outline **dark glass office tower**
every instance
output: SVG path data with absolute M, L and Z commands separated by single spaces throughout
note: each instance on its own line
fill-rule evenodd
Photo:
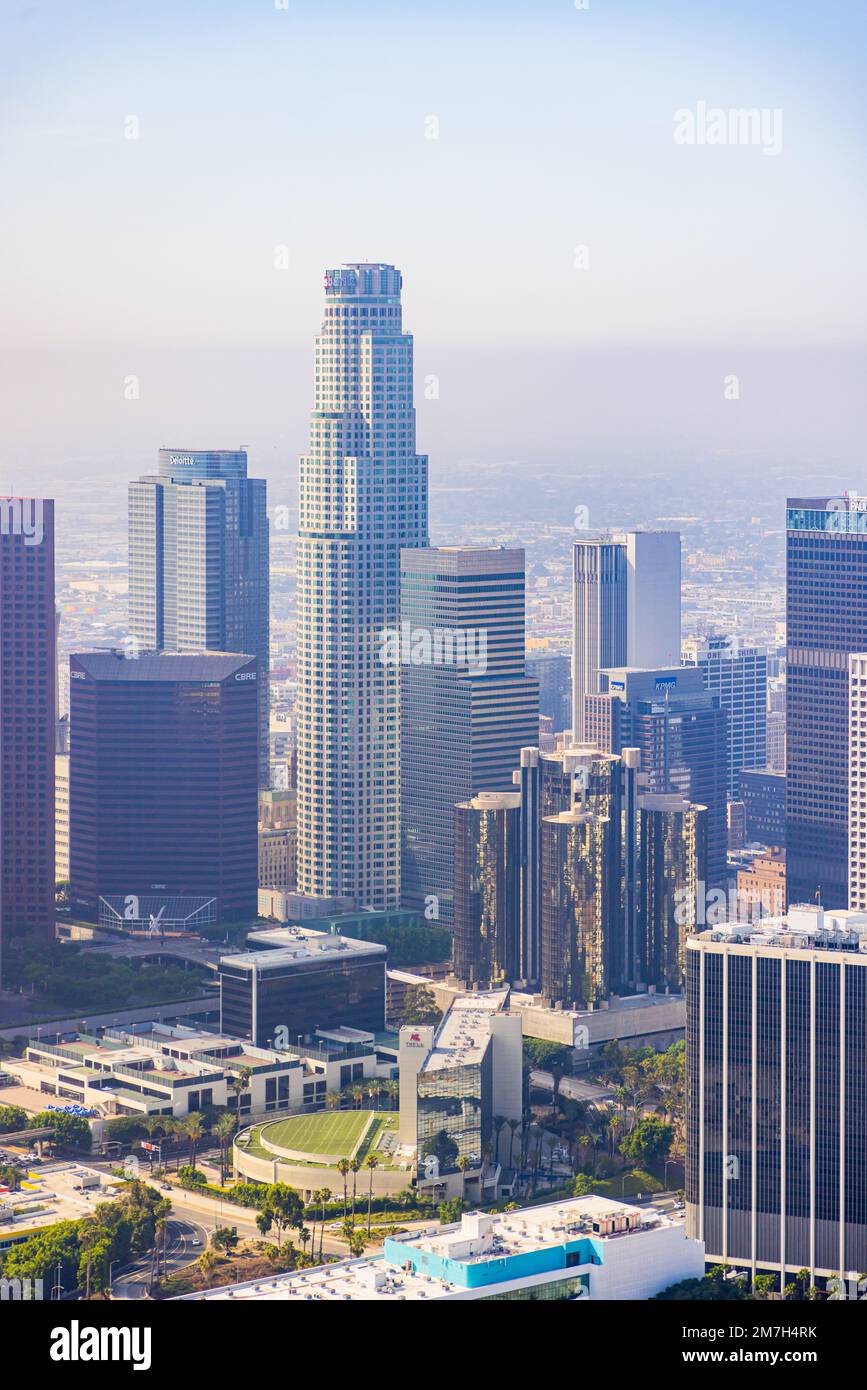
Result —
M 142 655 L 134 660 L 107 651 L 70 657 L 71 701 L 70 849 L 73 910 L 90 920 L 130 927 L 194 927 L 222 920 L 255 918 L 257 907 L 257 662 L 253 656 L 223 653 Z
M 786 790 L 786 774 L 766 768 L 742 770 L 740 781 L 740 793 L 745 809 L 746 833 L 748 841 L 755 841 L 771 847 L 785 848 L 786 840 L 785 796 Z
M 683 986 L 686 938 L 696 924 L 698 903 L 706 878 L 706 808 L 690 803 L 676 793 L 646 793 L 638 795 L 636 835 L 637 941 L 638 961 L 633 979 L 661 990 L 668 988 L 679 992 Z
M 454 808 L 454 867 L 455 899 L 453 959 L 454 973 L 461 982 L 486 988 L 518 978 L 520 915 L 520 798 L 518 792 L 484 792 Z
M 847 906 L 848 854 L 848 655 L 867 651 L 867 498 L 848 494 L 842 497 L 789 499 L 787 503 L 786 832 L 788 902 L 813 902 L 818 896 L 826 907 Z
M 539 690 L 539 715 L 551 719 L 554 732 L 560 732 L 571 728 L 572 718 L 571 683 L 571 657 L 567 654 L 544 653 L 526 658 L 526 674 L 538 682 Z
M 29 935 L 54 938 L 55 685 L 54 501 L 30 498 L 0 497 L 0 976 L 2 980 L 2 947 L 11 937 Z
M 259 663 L 259 785 L 269 788 L 269 539 L 265 480 L 248 478 L 246 451 L 199 451 L 160 449 L 157 475 L 147 476 L 129 484 L 129 624 L 142 649 L 184 652 L 221 651 L 255 655 Z
M 707 883 L 713 888 L 727 883 L 727 711 L 721 707 L 720 697 L 705 689 L 701 669 L 691 666 L 653 669 L 616 668 L 600 673 L 602 695 L 623 702 L 619 718 L 611 723 L 622 746 L 638 748 L 647 791 L 676 792 L 688 800 L 707 807 Z M 617 745 L 609 751 L 619 752 Z
M 401 896 L 403 904 L 450 928 L 454 919 L 453 877 L 454 806 L 482 791 L 508 791 L 523 746 L 538 741 L 538 685 L 525 674 L 525 563 L 522 549 L 446 547 L 406 549 L 401 556 L 401 626 L 392 655 L 401 662 Z
M 859 1276 L 867 1267 L 867 920 L 864 915 L 799 906 L 773 922 L 713 929 L 687 939 L 686 1234 L 705 1242 L 707 1260 L 790 1277 L 803 1267 L 819 1278 Z
M 617 935 L 619 904 L 611 899 L 611 864 L 617 860 L 612 847 L 614 823 L 609 819 L 578 808 L 542 819 L 541 831 L 541 989 L 546 1000 L 570 1007 L 587 1005 L 605 999 L 612 986 L 611 950 Z
M 542 931 L 541 840 L 543 820 L 576 808 L 589 811 L 610 821 L 609 843 L 610 851 L 606 867 L 610 907 L 606 945 L 609 988 L 618 989 L 641 980 L 636 953 L 635 833 L 639 759 L 631 750 L 624 750 L 620 757 L 583 744 L 558 752 L 542 752 L 535 748 L 521 749 L 521 764 L 513 779 L 521 794 L 521 911 L 519 979 L 536 984 L 541 976 Z
M 292 1043 L 311 1036 L 317 1028 L 347 1027 L 379 1033 L 385 1026 L 386 946 L 328 933 L 300 931 L 291 947 L 238 953 L 220 960 L 221 1028 L 236 1037 L 249 1038 L 258 1046 L 277 1046 L 278 1029 L 282 1029 Z

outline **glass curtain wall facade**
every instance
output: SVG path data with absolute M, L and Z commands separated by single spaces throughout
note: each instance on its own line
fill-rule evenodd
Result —
M 477 797 L 454 808 L 454 851 L 455 903 L 453 953 L 453 971 L 463 983 L 487 988 L 518 978 L 520 947 L 520 796 L 515 793 L 480 793 Z
M 50 500 L 9 497 L 0 499 L 0 775 L 0 979 L 3 943 L 17 935 L 32 935 L 47 941 L 53 939 L 55 912 L 55 736 L 56 698 L 54 542 L 54 503 Z
M 274 1046 L 277 1029 L 286 1029 L 291 1045 L 301 1038 L 309 1038 L 317 1028 L 340 1026 L 378 1032 L 385 1028 L 385 947 L 381 959 L 354 960 L 350 957 L 299 966 L 298 962 L 269 959 L 246 963 L 226 958 L 220 962 L 221 1008 L 221 1027 L 232 1036 L 249 1039 L 259 1047 Z
M 401 556 L 401 894 L 404 907 L 424 912 L 429 919 L 450 928 L 454 920 L 454 806 L 483 791 L 510 789 L 522 746 L 538 738 L 538 691 L 536 682 L 524 675 L 525 621 L 525 570 L 523 550 L 447 547 L 409 550 Z
M 247 653 L 256 657 L 259 665 L 259 786 L 269 788 L 269 537 L 265 480 L 248 478 L 246 451 L 188 451 L 160 449 L 157 475 L 146 476 L 129 484 L 129 624 L 142 649 L 187 652 L 218 651 Z
M 644 984 L 680 992 L 683 987 L 686 938 L 696 925 L 699 898 L 706 880 L 706 808 L 689 803 L 676 795 L 648 794 L 638 798 L 637 824 L 638 952 L 636 980 Z
M 489 1041 L 479 1062 L 423 1070 L 419 1073 L 417 1087 L 417 1137 L 419 1158 L 423 1160 L 430 1152 L 440 1157 L 440 1173 L 455 1171 L 459 1157 L 468 1159 L 476 1167 L 489 1143 L 492 1131 L 492 1100 L 493 1044 Z M 444 1162 L 441 1156 L 445 1153 L 454 1156 Z
M 692 937 L 686 947 L 687 1047 L 687 1234 L 705 1240 L 707 1259 L 791 1275 L 803 1268 L 822 1278 L 867 1269 L 867 956 L 859 955 L 857 939 L 832 950 L 776 949 L 749 944 L 730 946 Z
M 571 810 L 541 820 L 541 991 L 546 1000 L 569 1007 L 586 1005 L 605 998 L 611 987 L 610 949 L 616 933 L 616 907 L 611 898 L 611 878 L 613 821 L 584 810 Z
M 787 509 L 786 821 L 787 898 L 790 903 L 821 902 L 828 907 L 846 907 L 848 878 L 848 826 L 849 654 L 867 652 L 867 498 L 846 494 L 841 497 L 788 499 Z
M 70 657 L 72 709 L 71 723 L 70 828 L 71 890 L 74 909 L 91 920 L 98 914 L 100 897 L 145 899 L 156 893 L 181 898 L 216 898 L 217 920 L 254 919 L 257 905 L 257 662 L 252 656 L 145 654 L 133 660 L 111 653 L 83 653 Z

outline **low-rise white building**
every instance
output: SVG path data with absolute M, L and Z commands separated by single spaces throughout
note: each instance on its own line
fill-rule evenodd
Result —
M 242 1121 L 272 1113 L 286 1113 L 324 1105 L 326 1094 L 352 1081 L 390 1073 L 390 1065 L 379 1063 L 374 1035 L 357 1030 L 335 1030 L 281 1051 L 258 1047 L 232 1036 L 177 1026 L 149 1023 L 107 1030 L 102 1038 L 80 1033 L 54 1042 L 30 1041 L 23 1059 L 9 1059 L 3 1067 L 33 1094 L 75 1102 L 95 1110 L 102 1119 L 122 1115 L 181 1115 L 212 1107 L 236 1108 Z M 243 1074 L 245 1085 L 236 1084 Z
M 686 1236 L 683 1225 L 658 1212 L 593 1195 L 492 1215 L 466 1212 L 458 1225 L 444 1227 L 431 1234 L 409 1235 L 386 1240 L 382 1256 L 352 1260 L 185 1296 L 187 1300 L 200 1298 L 320 1301 L 522 1300 L 526 1301 L 645 1300 L 684 1279 L 703 1277 L 704 1245 Z

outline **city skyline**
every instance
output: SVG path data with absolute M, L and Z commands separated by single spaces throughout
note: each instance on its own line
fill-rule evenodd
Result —
M 160 1328 L 170 1301 L 226 1301 L 226 1319 L 195 1345 L 202 1371 L 248 1372 L 274 1330 L 245 1323 L 244 1303 L 597 1302 L 601 1316 L 579 1369 L 609 1372 L 624 1321 L 661 1374 L 689 1362 L 827 1365 L 847 1321 L 823 1305 L 867 1298 L 867 492 L 857 478 L 864 431 L 867 12 L 846 0 L 698 0 L 368 0 L 15 0 L 0 13 L 4 255 L 0 497 L 0 1301 L 35 1305 L 28 1349 L 54 1360 L 124 1362 L 164 1377 L 177 1353 Z M 0 1338 L 0 1369 L 18 1343 Z

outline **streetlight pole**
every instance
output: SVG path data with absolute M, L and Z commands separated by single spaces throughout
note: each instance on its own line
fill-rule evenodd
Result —
M 56 1301 L 59 1301 L 63 1290 L 63 1287 L 60 1278 L 61 1262 L 58 1262 L 56 1269 L 56 1281 L 52 1289 L 52 1293 L 54 1296 Z
M 110 1298 L 113 1294 L 113 1270 L 114 1264 L 119 1263 L 121 1260 L 115 1259 L 110 1262 L 109 1269 L 109 1288 L 108 1290 Z

